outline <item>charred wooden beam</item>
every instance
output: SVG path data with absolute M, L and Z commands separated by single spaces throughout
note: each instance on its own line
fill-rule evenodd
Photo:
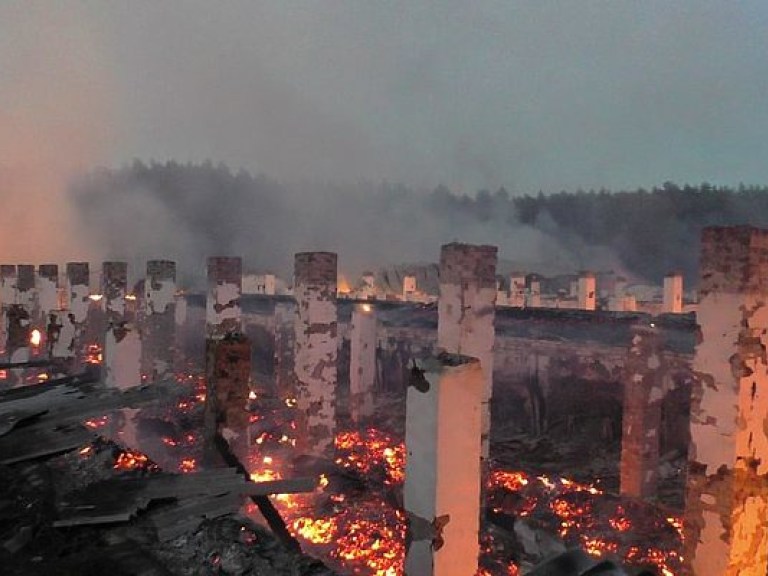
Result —
M 270 500 L 267 495 L 251 495 L 251 499 L 258 507 L 273 532 L 287 548 L 293 551 L 301 552 L 301 548 L 299 542 L 290 534 L 285 523 L 279 513 Z M 227 465 L 233 467 L 242 475 L 250 480 L 250 475 L 247 470 L 237 458 L 231 450 L 227 442 L 220 434 L 216 434 L 213 443 Z

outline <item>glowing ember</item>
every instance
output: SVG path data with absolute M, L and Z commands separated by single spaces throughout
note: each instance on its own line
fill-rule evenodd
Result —
M 315 544 L 327 544 L 333 541 L 336 536 L 338 527 L 332 519 L 313 519 L 306 517 L 301 517 L 292 522 L 291 526 L 293 534 Z
M 188 473 L 195 472 L 197 467 L 196 460 L 193 458 L 183 458 L 179 466 L 179 470 L 183 473 Z
M 131 470 L 154 471 L 158 469 L 157 465 L 150 461 L 148 457 L 140 452 L 131 450 L 124 450 L 119 454 L 113 467 L 114 469 L 123 470 Z
M 385 484 L 398 484 L 404 482 L 404 465 L 405 451 L 403 443 L 396 442 L 390 436 L 376 429 L 370 428 L 362 432 L 343 432 L 336 435 L 335 442 L 338 455 L 336 463 L 347 469 L 353 469 L 369 477 L 378 473 L 384 475 L 383 480 Z
M 102 417 L 93 418 L 85 421 L 84 424 L 87 427 L 91 429 L 97 429 L 103 427 L 107 424 L 109 420 L 108 416 L 100 416 Z
M 98 365 L 102 363 L 103 359 L 102 348 L 97 344 L 92 344 L 87 347 L 85 361 L 88 364 L 94 365 Z
M 664 576 L 680 574 L 682 561 L 677 551 L 681 546 L 680 519 L 659 517 L 657 510 L 645 504 L 629 501 L 618 503 L 619 498 L 605 493 L 591 484 L 580 483 L 569 479 L 540 476 L 534 480 L 523 473 L 494 471 L 489 478 L 490 496 L 494 512 L 518 516 L 531 516 L 544 526 L 548 526 L 547 511 L 557 519 L 557 525 L 553 526 L 568 545 L 578 545 L 588 553 L 598 557 L 617 556 L 629 565 L 642 566 L 654 565 Z M 504 493 L 514 493 L 519 497 L 511 500 L 502 498 Z M 641 546 L 636 544 L 641 538 L 654 544 Z

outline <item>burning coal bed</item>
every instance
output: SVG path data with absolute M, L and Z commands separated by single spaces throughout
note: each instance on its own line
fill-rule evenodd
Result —
M 406 454 L 403 441 L 394 434 L 375 428 L 343 431 L 335 436 L 336 462 L 322 462 L 296 456 L 295 425 L 292 418 L 293 401 L 266 409 L 252 393 L 251 436 L 252 448 L 247 465 L 255 482 L 319 473 L 317 489 L 311 494 L 273 496 L 273 501 L 304 550 L 341 574 L 368 576 L 398 576 L 404 573 L 406 519 L 402 499 Z M 597 557 L 613 559 L 630 566 L 651 568 L 663 576 L 675 576 L 682 573 L 682 530 L 680 518 L 654 506 L 604 492 L 597 484 L 580 483 L 563 477 L 539 476 L 521 471 L 494 469 L 488 476 L 480 552 L 480 569 L 477 576 L 517 576 L 548 556 L 576 546 Z M 196 471 L 200 457 L 198 440 L 188 429 L 161 437 L 167 454 L 171 454 L 163 468 L 185 473 Z M 149 416 L 199 421 L 204 395 L 202 381 L 195 381 L 193 394 L 164 413 Z M 152 470 L 154 465 L 142 453 L 128 449 L 116 456 L 115 468 Z M 249 503 L 243 511 L 259 522 L 259 511 Z M 92 428 L 106 426 L 106 419 L 88 422 Z
M 609 494 L 595 485 L 576 482 L 562 477 L 530 475 L 524 472 L 497 469 L 490 473 L 487 484 L 485 519 L 481 540 L 479 576 L 516 576 L 551 554 L 578 547 L 597 557 L 615 559 L 629 566 L 651 568 L 665 576 L 681 574 L 681 522 L 678 517 L 646 503 Z M 405 446 L 395 435 L 376 428 L 338 432 L 335 438 L 335 466 L 326 464 L 314 495 L 279 495 L 273 498 L 291 531 L 306 550 L 343 574 L 393 576 L 403 575 L 405 551 L 405 512 L 401 509 L 405 466 Z M 295 463 L 291 470 L 286 463 L 294 461 L 293 425 L 288 401 L 287 408 L 271 414 L 254 415 L 251 420 L 264 423 L 262 432 L 256 437 L 250 463 L 253 481 L 276 479 L 293 474 L 301 475 L 304 468 L 317 471 L 317 462 Z M 270 428 L 269 421 L 283 424 Z

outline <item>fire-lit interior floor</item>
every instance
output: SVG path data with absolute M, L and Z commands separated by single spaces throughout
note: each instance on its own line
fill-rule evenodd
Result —
M 307 553 L 318 557 L 342 574 L 395 576 L 403 573 L 405 546 L 405 517 L 401 507 L 404 476 L 403 398 L 389 396 L 378 400 L 388 403 L 378 424 L 361 428 L 344 427 L 335 437 L 336 463 L 323 463 L 296 456 L 292 400 L 281 402 L 266 394 L 252 392 L 249 467 L 254 480 L 268 480 L 314 473 L 320 475 L 315 493 L 297 496 L 281 495 L 273 497 L 289 528 Z M 537 557 L 558 550 L 557 546 L 579 547 L 596 556 L 618 559 L 629 565 L 652 566 L 666 576 L 681 574 L 681 525 L 678 513 L 635 500 L 620 498 L 602 489 L 600 479 L 574 481 L 568 477 L 494 465 L 487 479 L 480 557 L 480 575 L 515 575 Z M 202 377 L 185 376 L 190 388 L 189 396 L 174 405 L 106 416 L 86 423 L 106 435 L 118 430 L 117 441 L 133 448 L 117 459 L 116 468 L 147 468 L 148 461 L 141 451 L 151 454 L 164 470 L 186 473 L 198 470 L 202 451 L 200 440 L 205 384 Z M 244 510 L 257 521 L 260 515 L 253 505 Z

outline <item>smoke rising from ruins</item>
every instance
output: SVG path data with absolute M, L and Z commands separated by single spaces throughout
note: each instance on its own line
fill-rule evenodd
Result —
M 147 258 L 169 258 L 179 261 L 181 272 L 201 279 L 207 255 L 243 255 L 246 270 L 271 270 L 290 280 L 293 253 L 310 250 L 338 251 L 341 271 L 359 275 L 363 270 L 406 263 L 436 262 L 441 244 L 453 241 L 499 245 L 501 258 L 520 266 L 530 265 L 540 272 L 570 272 L 586 267 L 621 269 L 620 261 L 605 246 L 590 246 L 575 236 L 568 236 L 544 216 L 536 226 L 521 225 L 507 200 L 495 200 L 488 219 L 480 220 L 473 212 L 452 206 L 457 197 L 444 189 L 427 193 L 385 184 L 360 183 L 356 185 L 306 184 L 292 187 L 243 172 L 233 173 L 223 165 L 144 164 L 137 162 L 118 171 L 102 170 L 80 180 L 73 190 L 83 229 L 89 234 L 91 243 L 104 249 L 106 258 L 129 259 L 139 268 Z

